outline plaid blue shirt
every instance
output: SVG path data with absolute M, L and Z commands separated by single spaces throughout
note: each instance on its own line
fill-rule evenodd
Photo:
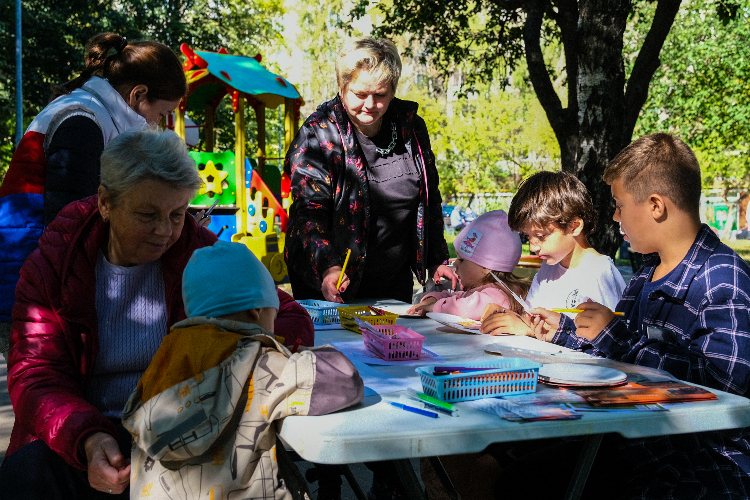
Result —
M 732 250 L 721 242 L 707 225 L 703 225 L 684 259 L 658 288 L 649 295 L 641 324 L 637 324 L 640 295 L 645 283 L 649 282 L 660 260 L 657 254 L 646 255 L 644 266 L 630 281 L 616 309 L 625 313 L 622 318 L 615 318 L 592 342 L 576 336 L 574 322 L 566 316 L 552 341 L 567 347 L 626 362 L 665 370 L 679 379 L 747 397 L 750 393 L 750 273 L 750 267 Z M 651 475 L 661 465 L 679 471 L 683 480 L 707 488 L 710 494 L 721 491 L 734 498 L 748 498 L 750 494 L 750 428 L 630 441 L 628 447 L 643 446 L 642 452 L 650 456 Z M 674 492 L 662 484 L 649 490 L 664 498 L 666 490 Z M 659 497 L 644 493 L 643 498 Z M 692 470 L 678 470 L 687 466 Z

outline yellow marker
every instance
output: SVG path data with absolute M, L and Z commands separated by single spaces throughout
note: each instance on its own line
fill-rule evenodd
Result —
M 339 290 L 341 283 L 343 279 L 344 273 L 348 263 L 349 258 L 351 253 L 351 249 L 348 249 L 347 252 L 343 266 L 338 280 L 336 289 Z
M 552 311 L 554 312 L 558 312 L 563 313 L 561 312 L 574 313 L 580 313 L 585 311 L 582 309 L 577 309 L 557 308 L 553 308 Z M 612 313 L 616 316 L 624 316 L 624 312 L 614 312 Z

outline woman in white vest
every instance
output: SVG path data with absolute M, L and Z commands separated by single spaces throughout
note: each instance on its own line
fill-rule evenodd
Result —
M 21 266 L 26 258 L 35 248 L 43 230 L 68 203 L 96 194 L 99 183 L 101 154 L 108 142 L 123 132 L 149 124 L 154 125 L 175 109 L 186 94 L 186 79 L 179 59 L 168 46 L 150 41 L 129 42 L 122 36 L 112 33 L 103 33 L 92 38 L 86 45 L 86 67 L 80 76 L 60 86 L 53 86 L 54 98 L 31 123 L 14 154 L 0 190 L 0 241 L 4 242 L 0 258 L 0 352 L 7 353 L 14 293 Z

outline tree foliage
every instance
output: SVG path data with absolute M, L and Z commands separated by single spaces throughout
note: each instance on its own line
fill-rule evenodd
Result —
M 559 150 L 553 133 L 541 107 L 531 94 L 515 87 L 502 88 L 497 85 L 479 85 L 478 90 L 459 100 L 450 90 L 436 97 L 420 86 L 412 87 L 406 97 L 421 102 L 420 115 L 425 119 L 432 141 L 432 148 L 436 155 L 442 196 L 447 199 L 460 192 L 496 192 L 500 190 L 515 190 L 522 179 L 535 171 L 558 168 Z
M 750 151 L 750 47 L 746 42 L 750 36 L 750 1 L 744 0 L 738 3 L 719 2 L 706 0 L 690 0 L 682 8 L 663 50 L 663 64 L 656 73 L 649 96 L 636 130 L 639 135 L 665 130 L 680 137 L 696 150 L 703 170 L 705 187 L 722 187 L 726 193 L 729 189 L 747 188 L 750 181 L 750 170 L 747 159 Z
M 600 178 L 607 162 L 629 143 L 639 114 L 648 94 L 649 82 L 660 63 L 659 54 L 679 8 L 680 0 L 658 0 L 647 34 L 638 50 L 627 81 L 624 68 L 623 41 L 628 19 L 640 4 L 632 4 L 630 0 L 509 0 L 382 0 L 373 8 L 385 17 L 375 33 L 382 36 L 407 35 L 420 42 L 423 51 L 416 55 L 433 64 L 446 74 L 458 68 L 471 69 L 474 73 L 466 82 L 466 92 L 474 91 L 479 83 L 507 77 L 523 58 L 526 62 L 530 81 L 558 141 L 562 168 L 576 174 L 590 190 L 601 222 L 600 230 L 593 235 L 592 242 L 599 251 L 613 255 L 622 239 L 611 218 L 614 208 L 608 188 Z M 554 82 L 559 76 L 545 56 L 544 47 L 559 42 L 565 59 L 566 104 L 555 89 Z M 369 0 L 360 0 L 352 16 L 360 16 L 371 9 Z
M 119 33 L 131 39 L 153 39 L 166 44 L 176 51 L 182 42 L 206 50 L 217 50 L 223 46 L 233 53 L 253 55 L 278 36 L 280 29 L 278 19 L 283 10 L 281 0 L 70 0 L 63 2 L 48 0 L 22 0 L 23 74 L 23 94 L 25 127 L 48 102 L 50 95 L 50 85 L 62 83 L 78 75 L 84 66 L 84 44 L 91 37 L 100 32 L 111 31 Z M 3 118 L 0 122 L 0 177 L 7 167 L 11 156 L 15 125 L 15 51 L 10 48 L 15 47 L 15 0 L 0 0 L 0 45 L 7 48 L 0 53 L 0 108 Z
M 473 72 L 456 71 L 447 77 L 418 55 L 424 52 L 419 42 L 412 42 L 405 37 L 395 36 L 394 40 L 402 56 L 403 69 L 396 96 L 419 103 L 419 113 L 427 125 L 440 176 L 440 188 L 444 199 L 449 199 L 457 192 L 476 191 L 495 192 L 499 189 L 513 189 L 524 175 L 533 170 L 554 168 L 555 160 L 559 159 L 559 150 L 546 117 L 521 72 L 512 78 L 496 79 L 489 84 L 481 83 L 463 99 L 456 98 L 464 90 L 462 82 L 475 76 Z M 278 61 L 282 72 L 292 78 L 306 102 L 302 112 L 304 118 L 320 104 L 334 97 L 338 91 L 335 73 L 336 54 L 348 36 L 361 36 L 372 20 L 366 16 L 347 33 L 342 25 L 348 8 L 344 0 L 334 0 L 323 5 L 314 0 L 302 0 L 296 4 L 294 12 L 287 12 L 288 23 L 298 28 L 286 36 L 287 59 Z

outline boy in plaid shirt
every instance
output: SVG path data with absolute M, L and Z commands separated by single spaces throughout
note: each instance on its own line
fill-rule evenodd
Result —
M 700 168 L 694 154 L 684 142 L 667 134 L 654 134 L 636 140 L 615 157 L 604 172 L 604 179 L 611 187 L 616 206 L 614 220 L 621 223 L 621 230 L 635 251 L 644 254 L 644 266 L 631 280 L 616 308 L 625 314 L 622 318 L 615 317 L 612 311 L 598 303 L 586 302 L 576 307 L 583 310 L 574 320 L 539 308 L 535 332 L 538 337 L 572 348 L 582 348 L 593 354 L 640 365 L 663 369 L 679 379 L 747 397 L 750 390 L 750 268 L 736 253 L 721 242 L 710 228 L 700 222 L 699 205 L 701 190 Z M 615 437 L 606 441 L 597 461 L 606 466 L 608 461 L 607 491 L 616 492 L 626 498 L 750 498 L 750 428 L 632 440 Z M 622 488 L 613 487 L 612 467 L 627 472 L 615 475 L 623 481 Z M 597 480 L 595 466 L 591 479 Z

